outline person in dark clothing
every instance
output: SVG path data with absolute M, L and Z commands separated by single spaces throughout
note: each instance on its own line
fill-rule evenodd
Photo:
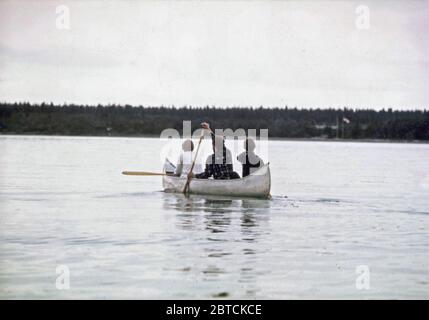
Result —
M 247 176 L 255 171 L 264 165 L 263 161 L 259 156 L 255 154 L 255 142 L 254 140 L 250 138 L 246 138 L 244 142 L 244 147 L 246 151 L 240 154 L 237 158 L 237 159 L 241 164 L 242 162 L 242 177 L 243 177 Z
M 204 172 L 199 174 L 195 174 L 191 173 L 188 177 L 190 178 L 194 177 L 198 179 L 205 179 L 209 178 L 213 176 L 214 179 L 236 179 L 241 177 L 233 170 L 232 158 L 230 150 L 226 148 L 224 138 L 221 136 L 217 136 L 212 132 L 208 123 L 202 123 L 202 127 L 210 131 L 212 141 L 213 149 L 213 154 L 208 157 L 206 163 Z

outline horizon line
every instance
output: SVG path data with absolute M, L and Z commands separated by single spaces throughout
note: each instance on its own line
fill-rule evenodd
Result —
M 251 105 L 228 105 L 222 106 L 205 104 L 207 105 L 187 105 L 177 106 L 173 104 L 146 105 L 142 104 L 137 105 L 126 103 L 122 104 L 114 103 L 109 103 L 87 104 L 71 102 L 56 103 L 52 102 L 41 102 L 19 101 L 10 102 L 8 101 L 0 101 L 0 105 L 5 104 L 28 104 L 35 106 L 44 104 L 47 105 L 52 105 L 57 107 L 70 106 L 72 105 L 86 107 L 99 107 L 97 106 L 108 107 L 114 106 L 117 107 L 125 107 L 129 106 L 135 108 L 162 108 L 179 110 L 180 109 L 205 109 L 205 108 L 222 110 L 235 109 L 262 109 L 266 110 L 273 109 L 288 109 L 305 110 L 309 111 L 314 110 L 329 110 L 342 111 L 345 109 L 349 111 L 372 111 L 379 112 L 393 110 L 391 111 L 408 112 L 412 111 L 415 112 L 422 112 L 424 113 L 429 112 L 429 107 L 423 107 L 422 109 L 414 108 L 383 107 L 378 109 L 371 107 L 351 107 L 347 106 L 341 107 L 300 107 L 296 106 L 292 107 L 287 105 L 279 106 L 267 106 L 261 105 L 257 106 Z

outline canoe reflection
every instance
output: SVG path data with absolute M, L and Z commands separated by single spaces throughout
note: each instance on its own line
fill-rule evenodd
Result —
M 164 194 L 164 208 L 176 210 L 177 223 L 177 227 L 181 229 L 192 230 L 198 230 L 203 228 L 213 233 L 222 233 L 228 231 L 232 224 L 239 222 L 240 230 L 247 236 L 244 240 L 255 240 L 248 237 L 252 235 L 259 235 L 261 230 L 257 230 L 261 222 L 268 222 L 270 207 L 270 200 L 256 199 L 244 199 L 228 198 L 212 196 L 199 196 L 193 195 L 188 197 L 178 194 Z M 217 241 L 222 241 L 222 239 L 214 238 L 210 238 L 210 240 Z M 237 225 L 233 225 L 233 229 L 236 230 Z
M 211 298 L 233 297 L 237 294 L 237 290 L 242 290 L 241 295 L 250 298 L 255 297 L 259 291 L 258 278 L 270 271 L 265 267 L 264 256 L 270 250 L 266 246 L 270 231 L 269 219 L 270 213 L 270 200 L 225 198 L 221 197 L 192 195 L 188 197 L 178 194 L 165 194 L 163 198 L 164 202 L 164 208 L 174 213 L 174 226 L 178 232 L 188 232 L 193 234 L 188 237 L 193 241 L 184 244 L 189 250 L 182 250 L 171 254 L 180 256 L 180 261 L 189 261 L 186 266 L 190 268 L 194 277 L 209 282 L 220 282 L 214 288 L 220 289 L 211 293 Z

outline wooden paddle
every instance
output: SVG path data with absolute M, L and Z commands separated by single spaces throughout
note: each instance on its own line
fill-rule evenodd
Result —
M 192 173 L 197 157 L 201 143 L 204 137 L 204 129 L 202 129 L 201 134 L 201 136 L 199 140 L 197 148 L 194 159 L 193 160 L 189 173 Z M 187 181 L 183 190 L 183 193 L 186 195 L 189 190 L 190 179 L 188 175 L 187 180 Z
M 170 174 L 162 173 L 152 172 L 134 171 L 123 171 L 122 174 L 125 175 L 142 176 L 161 176 L 168 175 Z

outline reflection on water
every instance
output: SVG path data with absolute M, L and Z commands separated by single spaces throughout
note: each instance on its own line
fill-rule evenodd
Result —
M 269 218 L 270 200 L 234 199 L 228 199 L 212 196 L 201 196 L 193 195 L 186 197 L 182 195 L 166 193 L 163 197 L 165 209 L 173 209 L 176 211 L 177 223 L 177 227 L 186 230 L 194 230 L 199 228 L 202 220 L 206 229 L 212 233 L 221 233 L 227 231 L 233 221 L 239 219 L 242 233 L 250 236 L 254 235 L 256 237 L 259 233 L 258 229 L 261 220 L 266 222 Z
M 241 199 L 212 196 L 203 196 L 193 195 L 186 197 L 184 195 L 167 193 L 163 195 L 164 209 L 173 210 L 177 229 L 186 232 L 193 232 L 193 238 L 197 232 L 197 238 L 204 239 L 195 251 L 204 253 L 200 256 L 194 258 L 194 263 L 199 266 L 203 281 L 219 281 L 223 278 L 227 279 L 238 272 L 237 285 L 246 283 L 244 295 L 249 298 L 254 297 L 257 290 L 258 276 L 269 272 L 259 266 L 263 258 L 264 250 L 258 242 L 260 237 L 269 233 L 269 220 L 270 200 L 254 199 Z M 212 292 L 212 297 L 227 297 L 232 294 L 228 291 Z

